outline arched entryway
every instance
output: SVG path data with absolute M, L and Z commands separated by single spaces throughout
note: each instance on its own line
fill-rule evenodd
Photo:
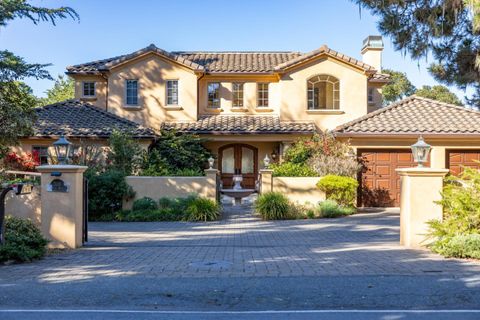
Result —
M 233 176 L 237 174 L 242 175 L 243 179 L 241 186 L 247 189 L 251 189 L 255 188 L 258 172 L 258 152 L 257 148 L 246 144 L 229 144 L 219 148 L 219 171 L 220 169 L 222 183 L 224 188 L 233 188 Z

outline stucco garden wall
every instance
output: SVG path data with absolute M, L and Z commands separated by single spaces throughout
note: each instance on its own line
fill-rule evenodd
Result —
M 9 192 L 6 197 L 5 211 L 6 215 L 9 215 L 21 218 L 28 218 L 38 226 L 40 226 L 41 220 L 41 190 L 40 186 L 35 186 L 30 194 L 21 195 L 17 195 L 12 191 Z
M 308 203 L 312 204 L 316 204 L 320 201 L 325 200 L 325 193 L 317 188 L 316 185 L 320 178 L 321 177 L 272 177 L 272 191 L 281 193 L 285 195 L 293 202 L 304 204 Z

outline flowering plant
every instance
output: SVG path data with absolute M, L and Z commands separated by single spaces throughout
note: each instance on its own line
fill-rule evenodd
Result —
M 10 169 L 22 171 L 35 171 L 35 167 L 40 164 L 40 160 L 38 151 L 31 151 L 33 152 L 28 152 L 21 155 L 17 154 L 18 153 L 12 152 L 8 153 L 4 160 L 5 166 Z

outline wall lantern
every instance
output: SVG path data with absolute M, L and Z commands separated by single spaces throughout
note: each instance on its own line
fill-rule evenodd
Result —
M 431 146 L 425 142 L 422 136 L 420 136 L 417 142 L 411 146 L 412 151 L 413 155 L 414 161 L 418 163 L 418 167 L 424 167 L 424 165 L 428 160 L 429 153 L 431 148 Z
M 263 158 L 264 167 L 267 168 L 269 167 L 270 163 L 270 158 L 269 158 L 267 153 L 264 159 Z
M 211 155 L 208 159 L 209 167 L 209 169 L 213 169 L 214 161 L 215 161 L 213 157 Z
M 277 157 L 277 153 L 276 150 L 273 150 L 271 154 L 272 160 L 275 161 L 276 161 Z
M 70 156 L 70 151 L 72 144 L 63 136 L 61 136 L 58 140 L 53 143 L 53 144 L 57 158 L 59 164 L 63 165 L 67 164 L 69 156 Z

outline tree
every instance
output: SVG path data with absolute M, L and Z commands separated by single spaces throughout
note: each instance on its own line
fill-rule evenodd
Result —
M 404 73 L 388 69 L 385 69 L 381 72 L 390 75 L 390 82 L 384 86 L 382 90 L 383 100 L 384 104 L 387 105 L 411 95 L 415 92 L 415 87 L 409 80 L 405 72 Z
M 39 79 L 51 79 L 51 77 L 46 69 L 47 64 L 29 64 L 22 58 L 7 50 L 2 50 L 0 53 L 0 154 L 1 156 L 8 146 L 14 144 L 18 141 L 18 137 L 27 135 L 31 133 L 31 126 L 35 118 L 35 114 L 33 108 L 36 104 L 36 100 L 33 96 L 29 87 L 22 82 L 25 78 L 32 77 Z M 26 18 L 31 20 L 35 24 L 44 21 L 51 21 L 55 26 L 55 20 L 70 17 L 74 19 L 78 19 L 77 13 L 72 9 L 68 7 L 62 7 L 54 9 L 34 6 L 29 4 L 24 0 L 2 0 L 0 3 L 0 26 L 6 26 L 8 22 L 16 18 Z
M 480 21 L 478 0 L 352 0 L 360 6 L 367 9 L 380 18 L 378 25 L 379 31 L 384 35 L 390 37 L 396 50 L 407 53 L 414 59 L 426 58 L 433 56 L 434 62 L 430 64 L 429 71 L 436 80 L 447 85 L 454 85 L 461 89 L 472 88 L 476 91 L 468 100 L 472 105 L 480 107 L 480 73 L 476 63 L 480 54 L 480 42 L 479 31 Z
M 439 101 L 460 106 L 463 106 L 463 104 L 457 96 L 446 87 L 441 85 L 437 85 L 431 86 L 424 85 L 414 93 L 419 96 Z
M 42 106 L 55 103 L 74 98 L 74 82 L 71 77 L 66 77 L 59 75 L 53 87 L 45 92 L 48 97 L 39 99 L 38 104 Z

